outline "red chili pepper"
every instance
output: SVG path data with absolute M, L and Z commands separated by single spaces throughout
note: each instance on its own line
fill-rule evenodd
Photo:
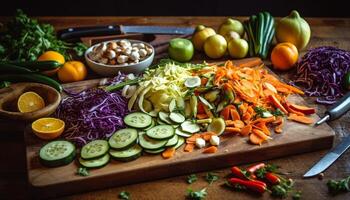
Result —
M 266 183 L 262 181 L 256 180 L 249 180 L 257 184 L 261 185 L 265 187 L 267 187 Z
M 257 183 L 256 181 L 247 180 L 243 180 L 238 178 L 232 178 L 228 180 L 232 185 L 236 185 L 237 184 L 245 187 L 250 190 L 261 194 L 265 192 L 266 190 L 266 186 L 262 185 L 261 183 Z
M 248 167 L 247 170 L 249 172 L 252 174 L 257 170 L 261 168 L 265 167 L 265 163 L 258 163 L 258 164 Z
M 270 172 L 267 172 L 265 175 L 266 180 L 268 180 L 271 184 L 275 185 L 279 183 L 280 183 L 280 178 L 276 175 Z
M 237 177 L 243 179 L 247 179 L 247 178 L 239 167 L 235 166 L 234 165 L 231 169 L 232 174 Z

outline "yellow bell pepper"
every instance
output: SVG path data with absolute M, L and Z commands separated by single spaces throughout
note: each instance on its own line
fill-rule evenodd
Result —
M 85 79 L 87 74 L 87 70 L 85 66 L 82 62 L 78 61 L 68 61 L 60 68 L 58 72 L 58 76 L 59 80 L 65 83 L 70 82 L 81 81 Z

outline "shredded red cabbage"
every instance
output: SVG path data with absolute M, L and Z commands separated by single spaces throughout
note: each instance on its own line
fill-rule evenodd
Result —
M 55 113 L 55 117 L 65 120 L 66 128 L 62 136 L 66 139 L 71 141 L 80 146 L 84 145 L 90 141 L 98 139 L 105 139 L 110 137 L 117 130 L 125 127 L 123 120 L 124 116 L 128 113 L 127 106 L 127 100 L 122 96 L 120 91 L 112 92 L 108 92 L 99 88 L 94 88 L 83 91 L 77 94 L 73 94 L 68 97 L 63 99 Z M 120 74 L 112 80 L 114 84 L 122 81 L 126 77 Z
M 297 69 L 296 76 L 295 80 L 291 82 L 291 84 L 303 87 L 306 95 L 311 96 L 317 96 L 316 102 L 322 104 L 332 104 L 336 102 L 336 100 L 344 95 L 345 91 L 343 87 L 343 78 L 346 73 L 350 70 L 350 52 L 340 49 L 334 47 L 324 46 L 319 48 L 310 49 L 302 58 L 297 64 Z

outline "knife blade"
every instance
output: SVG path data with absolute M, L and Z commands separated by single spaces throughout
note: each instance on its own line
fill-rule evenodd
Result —
M 342 141 L 342 142 L 329 152 L 320 160 L 310 169 L 302 176 L 305 178 L 307 178 L 312 177 L 324 171 L 336 161 L 350 146 L 350 136 L 346 136 Z
M 101 26 L 79 27 L 73 27 L 57 31 L 57 35 L 59 39 L 66 40 L 70 40 L 77 39 L 81 37 L 95 36 L 108 35 L 115 35 L 132 33 L 151 34 L 167 34 L 182 35 L 193 34 L 195 28 L 191 27 L 187 27 L 165 26 L 145 26 L 137 25 L 133 26 L 121 25 L 109 25 L 105 26 Z

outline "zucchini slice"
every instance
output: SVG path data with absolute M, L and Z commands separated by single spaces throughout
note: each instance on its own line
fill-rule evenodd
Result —
M 109 152 L 109 153 L 113 159 L 120 161 L 131 161 L 136 159 L 140 157 L 142 153 L 142 148 L 137 144 L 135 144 L 135 145 L 125 150 L 120 151 L 112 149 Z
M 147 136 L 153 139 L 160 140 L 165 140 L 169 139 L 173 137 L 175 133 L 174 128 L 170 125 L 159 125 L 154 127 L 149 130 L 146 131 Z
M 53 141 L 48 143 L 41 148 L 39 153 L 40 161 L 43 165 L 50 167 L 55 167 L 69 164 L 73 161 L 76 155 L 76 149 L 74 145 L 71 142 L 62 140 L 57 140 L 59 141 Z
M 176 112 L 171 112 L 173 113 L 170 113 L 169 117 L 171 121 L 172 121 L 179 124 L 185 121 L 185 117 L 181 114 Z
M 92 141 L 83 146 L 81 150 L 81 157 L 86 160 L 91 159 L 97 158 L 102 156 L 106 154 L 109 149 L 109 146 L 107 141 L 105 140 L 96 140 Z
M 167 123 L 165 124 L 170 124 L 170 125 L 174 123 L 170 120 L 169 115 L 169 113 L 163 112 L 162 111 L 158 113 L 158 116 L 161 121 Z
M 138 137 L 138 133 L 136 129 L 128 128 L 124 128 L 126 129 L 121 129 L 116 132 L 109 138 L 108 142 L 111 148 L 118 150 L 123 150 L 128 148 L 134 145 L 135 144 Z
M 125 124 L 131 127 L 136 128 L 145 128 L 151 125 L 152 121 L 152 117 L 144 113 L 138 112 L 133 112 L 135 113 L 131 113 L 125 116 L 124 119 Z
M 179 136 L 185 137 L 188 138 L 186 137 L 191 137 L 192 135 L 192 134 L 182 131 L 181 127 L 179 127 L 175 130 L 175 134 Z
M 200 131 L 200 129 L 199 125 L 190 121 L 186 121 L 181 124 L 182 131 L 187 132 L 192 134 Z
M 175 146 L 178 142 L 179 137 L 177 137 L 179 136 L 175 134 L 172 138 L 169 139 L 165 146 L 167 147 L 171 147 Z
M 89 168 L 99 168 L 104 166 L 108 163 L 110 159 L 110 155 L 108 153 L 103 156 L 99 158 L 87 160 L 84 160 L 84 159 L 80 157 L 79 159 L 79 163 L 84 167 Z
M 183 137 L 179 137 L 178 142 L 175 146 L 174 148 L 177 149 L 182 146 L 185 142 L 185 139 Z

